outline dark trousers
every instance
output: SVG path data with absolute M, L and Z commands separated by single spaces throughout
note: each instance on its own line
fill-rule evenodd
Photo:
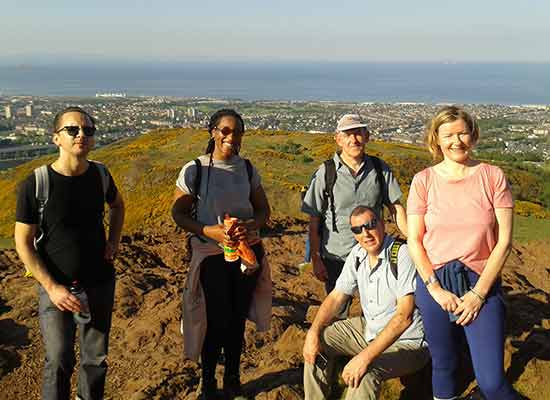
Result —
M 336 282 L 342 271 L 345 261 L 343 261 L 322 257 L 322 260 L 327 270 L 328 279 L 325 283 L 325 287 L 327 295 L 335 288 Z M 342 307 L 340 311 L 337 316 L 337 319 L 347 319 L 352 300 L 351 296 Z
M 213 256 L 206 257 L 201 264 L 200 280 L 204 292 L 207 316 L 207 331 L 201 354 L 203 382 L 213 381 L 215 374 L 215 370 L 222 348 L 224 352 L 225 362 L 224 377 L 239 377 L 240 359 L 244 342 L 245 323 L 260 271 L 259 269 L 250 275 L 242 274 L 240 260 L 235 262 L 226 262 L 221 254 Z M 259 244 L 252 247 L 259 261 L 263 256 L 263 247 Z
M 506 379 L 504 371 L 504 326 L 505 308 L 502 297 L 500 283 L 496 283 L 487 296 L 486 301 L 475 320 L 463 328 L 450 321 L 449 314 L 440 307 L 430 295 L 420 277 L 417 275 L 415 298 L 416 303 L 422 316 L 427 340 L 432 360 L 432 383 L 434 396 L 441 399 L 450 399 L 457 395 L 456 380 L 457 369 L 459 365 L 459 330 L 464 330 L 471 356 L 477 382 L 482 392 L 487 400 L 510 400 L 518 397 Z M 480 277 L 470 269 L 467 273 L 470 288 L 474 286 Z M 441 279 L 441 269 L 436 271 L 437 278 Z
M 93 288 L 86 288 L 92 319 L 90 323 L 79 326 L 80 348 L 80 365 L 77 394 L 82 400 L 95 400 L 103 399 L 105 381 L 107 370 L 107 362 L 108 342 L 114 298 L 115 281 L 112 279 Z M 53 304 L 45 290 L 39 285 L 39 313 L 41 332 L 44 344 L 46 358 L 43 372 L 42 395 L 42 400 L 70 400 L 70 382 L 75 364 L 75 357 L 74 350 L 76 327 L 72 312 L 62 312 Z

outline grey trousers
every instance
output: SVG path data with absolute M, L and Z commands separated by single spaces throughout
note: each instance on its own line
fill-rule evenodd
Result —
M 114 300 L 115 282 L 114 278 L 95 287 L 86 289 L 92 318 L 90 323 L 79 326 L 80 346 L 80 369 L 78 379 L 77 399 L 85 400 L 99 400 L 104 398 L 104 387 L 107 370 L 107 355 L 109 334 Z M 39 312 L 41 332 L 44 344 L 46 358 L 43 372 L 42 393 L 42 400 L 70 400 L 71 378 L 75 364 L 74 344 L 77 325 L 74 321 L 72 313 L 60 311 L 51 301 L 43 287 L 39 286 L 40 299 L 39 304 Z
M 304 383 L 305 399 L 314 400 L 325 399 L 330 395 L 335 357 L 343 355 L 353 357 L 359 353 L 369 345 L 364 336 L 365 319 L 361 316 L 349 319 L 337 321 L 325 329 L 321 337 L 322 351 L 328 358 L 327 367 L 323 370 L 316 366 L 308 363 L 304 364 Z M 429 352 L 426 346 L 413 341 L 397 341 L 371 363 L 359 386 L 354 389 L 348 388 L 345 399 L 377 399 L 381 385 L 384 380 L 411 374 L 422 368 L 429 360 Z

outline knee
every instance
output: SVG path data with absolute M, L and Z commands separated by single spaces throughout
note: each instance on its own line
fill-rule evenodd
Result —
M 346 397 L 346 399 L 378 399 L 382 381 L 376 372 L 372 371 L 368 371 L 363 377 L 359 386 L 355 389 L 348 389 L 349 393 Z
M 95 366 L 97 367 L 106 365 L 107 354 L 99 354 L 97 355 L 93 355 L 83 356 L 81 360 L 81 364 L 84 365 L 91 366 Z
M 433 372 L 438 371 L 441 373 L 446 373 L 453 374 L 457 370 L 459 362 L 457 355 L 452 353 L 446 354 L 434 354 L 434 352 L 431 352 L 432 368 Z
M 484 395 L 488 400 L 497 399 L 504 399 L 515 398 L 509 396 L 512 391 L 511 387 L 505 379 L 504 375 L 500 374 L 491 374 L 491 376 L 486 376 L 478 378 L 476 377 L 479 386 L 481 390 Z
M 59 369 L 63 370 L 70 371 L 74 368 L 76 362 L 75 357 L 73 352 L 68 349 L 63 349 L 60 345 L 59 347 L 51 348 L 46 351 L 46 365 L 51 368 Z

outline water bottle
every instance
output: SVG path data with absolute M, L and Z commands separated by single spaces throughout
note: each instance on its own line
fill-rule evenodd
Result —
M 85 324 L 91 321 L 91 315 L 89 309 L 89 305 L 87 296 L 84 290 L 80 284 L 76 281 L 74 281 L 69 289 L 71 293 L 79 299 L 81 306 L 80 312 L 73 313 L 73 317 L 75 322 L 81 324 Z

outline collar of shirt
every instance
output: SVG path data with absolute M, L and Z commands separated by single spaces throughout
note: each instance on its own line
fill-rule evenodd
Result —
M 339 151 L 334 154 L 333 160 L 335 161 L 336 169 L 337 170 L 344 166 L 348 172 L 350 172 L 351 175 L 350 167 L 342 160 Z M 360 175 L 363 171 L 367 164 L 368 155 L 365 152 L 363 155 L 363 160 L 357 172 L 356 176 Z
M 376 271 L 384 262 L 388 257 L 388 250 L 392 242 L 392 237 L 387 234 L 385 234 L 382 245 L 380 253 L 378 255 L 378 260 L 377 265 L 371 268 L 368 256 L 368 252 L 364 248 L 360 247 L 359 251 L 358 251 L 356 256 L 360 262 L 358 268 L 367 268 L 368 274 L 370 275 Z

